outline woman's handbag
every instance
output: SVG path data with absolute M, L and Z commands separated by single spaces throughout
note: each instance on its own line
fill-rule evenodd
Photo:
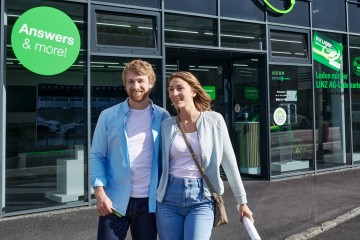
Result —
M 226 211 L 224 203 L 222 196 L 217 194 L 214 189 L 205 172 L 198 160 L 197 156 L 194 152 L 192 147 L 185 133 L 179 120 L 179 118 L 177 118 L 177 124 L 181 131 L 183 135 L 184 139 L 191 154 L 193 159 L 195 162 L 197 166 L 212 194 L 212 199 L 214 200 L 215 206 L 215 215 L 214 220 L 213 227 L 217 227 L 228 223 L 228 220 Z

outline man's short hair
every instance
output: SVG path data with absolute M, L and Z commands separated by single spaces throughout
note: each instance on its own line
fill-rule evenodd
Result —
M 136 60 L 132 60 L 131 62 L 127 63 L 123 71 L 122 76 L 122 80 L 125 87 L 126 83 L 126 77 L 129 72 L 134 72 L 140 75 L 147 75 L 151 84 L 155 84 L 156 78 L 156 77 L 151 64 L 146 61 L 138 59 Z

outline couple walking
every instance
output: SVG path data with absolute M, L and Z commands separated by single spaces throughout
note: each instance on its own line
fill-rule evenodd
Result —
M 223 168 L 238 204 L 240 221 L 245 215 L 253 221 L 252 213 L 248 207 L 245 190 L 241 179 L 225 122 L 221 114 L 211 111 L 210 98 L 202 88 L 198 80 L 190 72 L 180 72 L 170 75 L 168 85 L 168 94 L 177 112 L 177 116 L 171 117 L 166 110 L 154 104 L 149 98 L 149 94 L 157 79 L 150 63 L 140 60 L 133 60 L 126 65 L 122 75 L 122 81 L 128 95 L 127 100 L 105 110 L 100 114 L 93 137 L 90 158 L 90 180 L 97 201 L 96 210 L 99 214 L 98 239 L 110 240 L 115 239 L 125 239 L 129 228 L 133 240 L 150 240 L 157 239 L 157 234 L 161 240 L 201 240 L 210 239 L 214 216 L 214 204 L 209 189 L 192 157 L 180 129 L 180 124 L 217 194 L 223 194 L 224 188 L 220 175 L 220 163 Z

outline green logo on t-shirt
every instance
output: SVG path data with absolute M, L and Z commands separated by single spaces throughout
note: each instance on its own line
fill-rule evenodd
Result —
M 79 55 L 80 47 L 80 37 L 79 32 L 75 24 L 69 16 L 57 9 L 49 7 L 37 7 L 27 11 L 20 16 L 15 23 L 11 35 L 11 42 L 14 53 L 17 58 L 24 67 L 33 72 L 42 75 L 53 75 L 58 74 L 68 69 L 75 61 Z

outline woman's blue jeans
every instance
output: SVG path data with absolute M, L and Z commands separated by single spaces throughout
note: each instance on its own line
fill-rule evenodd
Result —
M 203 196 L 203 182 L 202 178 L 198 179 L 182 179 L 169 176 L 169 179 L 165 196 L 162 202 L 158 202 L 157 205 L 156 219 L 157 223 L 158 233 L 160 240 L 206 240 L 210 239 L 214 218 L 214 204 L 212 198 Z

